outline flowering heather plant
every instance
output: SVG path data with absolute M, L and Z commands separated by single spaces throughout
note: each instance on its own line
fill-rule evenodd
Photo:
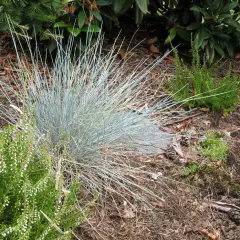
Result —
M 53 169 L 54 162 L 51 158 L 45 145 L 38 149 L 38 154 L 36 154 L 34 143 L 35 141 L 35 135 L 33 127 L 28 124 L 9 127 L 0 134 L 0 239 L 17 240 L 26 240 L 39 239 L 37 240 L 71 239 L 72 229 L 82 223 L 85 219 L 85 213 L 78 209 L 79 200 L 77 199 L 77 195 L 79 184 L 75 183 L 71 185 L 69 191 L 63 191 L 63 182 L 60 174 L 57 175 Z
M 13 71 L 13 76 L 19 91 L 14 90 L 11 86 L 2 83 L 3 92 L 11 105 L 12 101 L 8 94 L 9 90 L 13 94 L 20 104 L 21 112 L 33 111 L 36 122 L 37 132 L 48 137 L 55 153 L 67 149 L 68 155 L 64 162 L 66 167 L 73 166 L 80 178 L 93 189 L 98 190 L 110 182 L 117 184 L 130 191 L 131 187 L 141 187 L 127 177 L 137 172 L 145 171 L 131 167 L 131 161 L 126 161 L 120 156 L 126 156 L 126 151 L 135 149 L 137 144 L 133 140 L 139 133 L 143 132 L 155 122 L 163 119 L 155 119 L 151 117 L 167 110 L 174 104 L 168 99 L 162 98 L 161 102 L 146 108 L 141 94 L 141 84 L 149 73 L 163 59 L 159 59 L 150 65 L 144 67 L 146 60 L 140 62 L 133 71 L 125 75 L 124 71 L 129 63 L 116 61 L 118 53 L 114 44 L 107 54 L 102 55 L 103 34 L 99 33 L 95 42 L 92 41 L 92 36 L 88 35 L 87 39 L 79 55 L 73 48 L 73 39 L 69 39 L 68 46 L 64 49 L 61 41 L 57 41 L 58 49 L 57 54 L 50 68 L 41 58 L 38 49 L 32 53 L 30 43 L 26 36 L 26 41 L 29 46 L 31 58 L 31 70 L 18 53 L 18 68 Z M 13 121 L 12 113 L 4 111 L 6 107 L 2 105 L 1 111 L 4 118 Z

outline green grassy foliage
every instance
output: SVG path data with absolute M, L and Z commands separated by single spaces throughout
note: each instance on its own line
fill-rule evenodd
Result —
M 206 157 L 213 161 L 217 161 L 220 160 L 225 161 L 228 153 L 229 148 L 226 143 L 222 140 L 221 136 L 213 132 L 208 132 L 210 133 L 206 134 L 206 140 L 202 141 L 198 149 L 201 154 Z
M 175 50 L 176 62 L 176 73 L 175 77 L 168 82 L 167 87 L 168 92 L 172 93 L 173 98 L 183 103 L 187 106 L 192 107 L 206 107 L 214 111 L 220 111 L 220 110 L 228 112 L 233 110 L 237 107 L 239 103 L 240 83 L 238 78 L 229 72 L 228 74 L 223 77 L 218 77 L 214 74 L 212 70 L 207 67 L 206 63 L 201 64 L 198 52 L 192 46 L 193 54 L 192 67 L 187 66 L 178 56 L 177 50 Z
M 189 162 L 186 167 L 185 167 L 183 171 L 182 176 L 186 177 L 196 174 L 200 168 L 199 164 L 198 164 L 195 162 Z
M 84 221 L 85 214 L 78 209 L 78 203 L 77 194 L 79 187 L 79 183 L 72 184 L 68 192 L 63 193 L 63 182 L 61 178 L 56 179 L 56 174 L 53 169 L 53 160 L 49 155 L 47 148 L 45 145 L 38 149 L 38 154 L 36 154 L 34 143 L 35 133 L 30 125 L 26 125 L 20 130 L 15 127 L 9 127 L 0 134 L 0 239 L 17 240 L 21 240 L 46 239 L 50 240 L 59 239 L 71 239 L 72 228 L 76 227 Z

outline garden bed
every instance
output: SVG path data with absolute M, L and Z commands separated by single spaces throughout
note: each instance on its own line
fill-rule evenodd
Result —
M 131 157 L 138 161 L 138 166 L 155 173 L 155 175 L 143 176 L 149 181 L 141 180 L 140 184 L 152 190 L 163 197 L 164 201 L 153 200 L 150 204 L 152 209 L 130 197 L 121 189 L 115 189 L 123 196 L 106 194 L 105 198 L 100 197 L 90 213 L 87 222 L 78 229 L 79 238 L 88 240 L 95 239 L 143 240 L 148 239 L 194 240 L 203 239 L 218 240 L 222 239 L 231 240 L 238 239 L 240 234 L 239 216 L 233 217 L 229 214 L 210 207 L 209 201 L 219 201 L 240 206 L 240 151 L 239 147 L 240 139 L 240 109 L 238 109 L 220 121 L 218 132 L 230 148 L 225 165 L 218 161 L 214 162 L 201 155 L 198 150 L 198 140 L 211 129 L 211 113 L 200 110 L 185 116 L 176 116 L 174 123 L 165 122 L 165 126 L 161 126 L 161 130 L 176 135 L 178 150 L 169 145 L 169 151 L 152 157 L 135 155 Z M 174 60 L 170 60 L 155 68 L 148 77 L 148 82 L 153 88 L 146 96 L 153 95 L 156 102 L 158 98 L 158 85 L 151 84 L 157 81 L 164 81 L 166 77 L 174 74 Z M 140 58 L 148 58 L 150 62 L 161 52 L 153 54 L 146 48 L 147 44 L 143 43 L 133 51 L 132 62 L 128 67 L 134 67 Z M 7 74 L 7 66 L 5 60 L 13 54 L 8 41 L 1 44 L 1 71 L 0 78 L 5 78 Z M 189 162 L 193 162 L 209 167 L 188 176 L 183 176 L 184 170 Z M 190 144 L 179 143 L 182 137 L 190 136 Z M 164 75 L 160 75 L 164 71 L 168 72 Z

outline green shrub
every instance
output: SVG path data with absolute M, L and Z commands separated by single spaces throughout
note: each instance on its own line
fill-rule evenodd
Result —
M 60 177 L 57 181 L 55 172 L 53 170 L 53 161 L 49 155 L 48 151 L 45 146 L 41 147 L 37 155 L 35 151 L 34 142 L 35 135 L 31 125 L 26 125 L 20 130 L 15 127 L 9 127 L 0 134 L 0 239 L 17 240 L 50 239 L 48 240 L 61 239 L 71 239 L 72 228 L 77 226 L 83 222 L 85 214 L 76 208 L 78 203 L 77 195 L 79 184 L 77 183 L 72 184 L 68 193 L 63 193 L 63 182 Z
M 206 134 L 206 140 L 202 141 L 198 149 L 200 153 L 204 156 L 209 158 L 210 160 L 215 161 L 221 160 L 224 162 L 226 159 L 229 148 L 219 135 L 213 132 L 210 132 Z
M 179 57 L 175 49 L 176 63 L 176 74 L 174 78 L 170 80 L 167 84 L 167 91 L 172 93 L 173 98 L 183 103 L 187 106 L 192 107 L 204 107 L 208 108 L 216 113 L 216 126 L 218 126 L 218 121 L 223 114 L 233 111 L 239 104 L 240 83 L 238 78 L 229 72 L 228 74 L 223 77 L 219 77 L 214 74 L 211 69 L 207 67 L 206 63 L 201 64 L 198 52 L 196 50 L 193 45 L 193 57 L 192 66 L 188 67 Z
M 189 42 L 190 42 L 192 36 L 195 40 L 195 46 L 198 51 L 202 50 L 207 61 L 212 63 L 217 52 L 218 56 L 224 57 L 227 52 L 230 57 L 234 57 L 234 48 L 239 45 L 240 31 L 240 22 L 239 24 L 240 8 L 239 1 L 230 0 L 205 0 L 201 1 L 193 0 L 181 1 L 171 0 L 170 2 L 174 3 L 171 8 L 165 9 L 164 15 L 167 19 L 169 30 L 169 35 L 166 41 L 166 43 L 170 42 L 177 36 Z
M 25 0 L 21 1 L 17 0 L 0 0 L 0 32 L 9 30 L 6 18 L 7 15 L 19 28 L 28 28 L 32 33 L 33 27 L 42 39 L 52 39 L 56 35 L 54 29 L 60 27 L 63 31 L 63 36 L 70 32 L 76 37 L 83 32 L 98 32 L 102 23 L 104 27 L 110 30 L 113 25 L 119 26 L 119 17 L 129 11 L 131 18 L 133 18 L 137 24 L 141 23 L 143 16 L 149 13 L 158 17 L 164 18 L 164 24 L 169 31 L 169 35 L 165 42 L 168 43 L 177 36 L 186 41 L 190 42 L 192 35 L 195 40 L 196 49 L 203 51 L 207 60 L 212 63 L 216 53 L 223 57 L 227 51 L 229 56 L 233 57 L 235 47 L 239 45 L 238 40 L 240 37 L 239 8 L 239 2 L 232 0 L 206 0 L 202 1 L 192 0 L 183 1 L 179 0 L 171 0 L 167 1 L 157 0 L 74 0 L 70 1 L 64 0 L 45 0 L 41 1 Z
M 16 27 L 32 30 L 34 29 L 40 35 L 41 39 L 48 39 L 54 36 L 56 37 L 53 30 L 55 28 L 60 28 L 72 34 L 76 37 L 82 32 L 99 32 L 101 24 L 102 20 L 105 26 L 111 29 L 112 23 L 119 26 L 118 16 L 122 15 L 133 6 L 135 10 L 135 17 L 136 23 L 139 23 L 147 12 L 148 2 L 147 0 L 97 0 L 74 0 L 70 1 L 64 0 L 56 0 L 32 1 L 0 0 L 0 31 L 8 31 L 8 26 L 6 16 L 12 21 L 14 22 Z

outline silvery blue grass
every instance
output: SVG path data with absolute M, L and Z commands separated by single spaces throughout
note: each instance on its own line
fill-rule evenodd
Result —
M 99 33 L 93 45 L 92 36 L 88 36 L 81 54 L 77 56 L 73 46 L 73 39 L 69 39 L 68 45 L 64 48 L 62 42 L 57 40 L 58 50 L 51 67 L 47 66 L 46 61 L 42 59 L 38 47 L 33 51 L 28 37 L 24 35 L 24 40 L 28 46 L 31 63 L 30 68 L 22 56 L 17 50 L 18 66 L 12 70 L 12 77 L 20 91 L 14 90 L 11 86 L 2 82 L 2 91 L 8 100 L 14 111 L 17 110 L 23 113 L 32 112 L 35 118 L 37 130 L 40 136 L 46 136 L 50 141 L 54 149 L 61 147 L 67 149 L 67 158 L 63 161 L 65 166 L 77 166 L 79 177 L 93 188 L 98 189 L 107 182 L 116 183 L 128 190 L 132 187 L 141 187 L 133 180 L 127 177 L 143 170 L 131 167 L 130 160 L 126 160 L 126 152 L 134 149 L 135 145 L 127 140 L 155 122 L 161 123 L 165 119 L 151 117 L 157 114 L 167 111 L 174 103 L 167 98 L 161 98 L 161 101 L 152 106 L 142 106 L 143 99 L 139 93 L 144 90 L 141 86 L 146 79 L 148 74 L 161 62 L 162 58 L 144 68 L 146 60 L 141 61 L 127 76 L 125 72 L 129 62 L 117 61 L 118 52 L 115 43 L 106 55 L 102 54 L 103 34 Z M 0 103 L 2 116 L 7 121 L 13 121 L 12 111 L 8 111 L 10 107 Z M 12 36 L 16 48 L 17 42 L 21 44 L 17 36 Z M 17 106 L 13 99 L 17 100 L 21 104 Z M 10 97 L 9 91 L 15 96 Z M 76 172 L 70 170 L 67 172 Z

